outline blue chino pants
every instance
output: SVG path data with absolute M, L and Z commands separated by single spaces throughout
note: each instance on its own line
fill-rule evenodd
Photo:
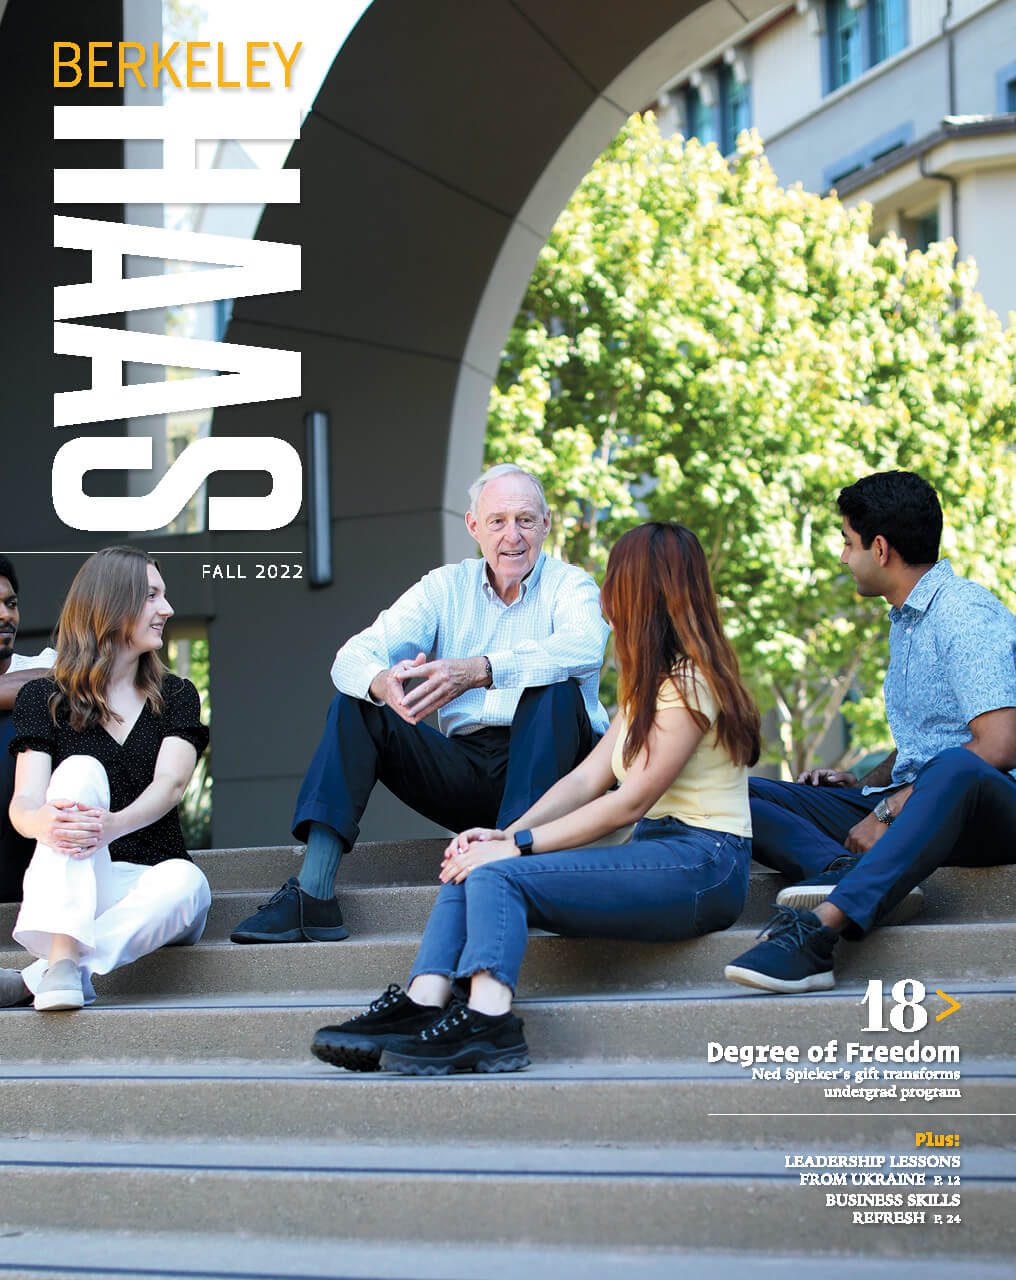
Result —
M 915 886 L 941 865 L 982 866 L 1016 863 L 1016 780 L 964 748 L 951 748 L 932 758 L 920 769 L 907 802 L 894 823 L 839 882 L 828 900 L 848 916 L 853 925 L 844 932 L 848 937 L 865 933 Z M 874 808 L 884 793 L 863 796 L 859 788 L 826 788 L 754 778 L 749 783 L 755 859 L 797 880 L 817 875 L 845 851 L 843 843 L 850 829 Z
M 427 972 L 461 980 L 483 970 L 515 991 L 530 925 L 565 936 L 614 938 L 641 941 L 676 941 L 729 927 L 741 913 L 747 894 L 751 841 L 745 837 L 690 827 L 676 818 L 642 819 L 626 845 L 584 848 L 502 860 L 477 867 L 461 884 L 446 884 L 441 888 L 427 924 L 410 978 Z
M 490 728 L 447 738 L 427 724 L 411 725 L 386 707 L 339 693 L 331 702 L 323 734 L 302 785 L 293 820 L 293 835 L 305 841 L 311 821 L 332 827 L 349 850 L 359 834 L 359 822 L 374 787 L 379 780 L 414 811 L 455 832 L 474 825 L 504 827 L 520 816 L 547 790 L 589 754 L 597 739 L 588 718 L 578 681 L 570 680 L 525 690 L 510 727 Z

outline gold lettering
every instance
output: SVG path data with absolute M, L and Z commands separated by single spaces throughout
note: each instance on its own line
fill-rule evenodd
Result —
M 142 88 L 146 87 L 145 78 L 141 75 L 140 68 L 144 66 L 146 59 L 146 50 L 141 44 L 134 42 L 124 42 L 119 45 L 119 64 L 118 85 L 121 89 L 125 86 L 126 72 L 130 70 L 134 74 L 137 84 Z M 137 58 L 131 62 L 128 56 L 128 50 L 136 50 Z
M 179 47 L 179 41 L 174 41 L 160 57 L 159 50 L 159 41 L 154 41 L 152 48 L 152 87 L 159 87 L 161 74 L 164 70 L 177 88 L 183 87 L 179 78 L 170 62 Z
M 100 49 L 112 49 L 112 42 L 90 42 L 88 47 L 89 53 L 89 88 L 113 88 L 115 83 L 111 80 L 96 80 L 96 71 L 100 68 L 105 68 L 109 66 L 108 60 L 98 57 L 96 51 Z
M 291 57 L 287 59 L 284 51 L 282 47 L 277 41 L 272 41 L 284 68 L 284 82 L 287 89 L 291 87 L 291 71 L 297 57 L 302 47 L 302 41 L 297 42 L 292 52 Z
M 254 68 L 264 68 L 268 64 L 263 60 L 257 59 L 254 55 L 254 49 L 268 49 L 270 46 L 268 42 L 248 42 L 247 49 L 247 88 L 271 88 L 271 81 L 256 81 L 254 77 Z
M 238 80 L 225 80 L 224 55 L 224 46 L 222 42 L 219 42 L 218 47 L 217 61 L 218 67 L 218 85 L 222 88 L 240 88 L 242 83 Z
M 74 88 L 81 82 L 82 76 L 80 65 L 80 46 L 74 42 L 56 41 L 53 46 L 53 88 Z M 71 81 L 64 80 L 61 76 L 61 69 L 67 67 L 73 68 L 74 77 Z M 69 58 L 61 58 L 61 50 L 73 50 L 73 55 Z
M 211 88 L 211 81 L 194 79 L 194 70 L 205 70 L 207 65 L 203 58 L 197 56 L 196 51 L 211 49 L 210 42 L 198 41 L 186 43 L 186 84 L 188 88 Z

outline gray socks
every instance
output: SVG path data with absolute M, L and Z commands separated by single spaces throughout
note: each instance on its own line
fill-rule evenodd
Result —
M 329 899 L 334 896 L 334 882 L 344 848 L 341 839 L 333 829 L 317 822 L 311 822 L 306 851 L 298 879 L 299 885 L 309 896 L 320 899 Z

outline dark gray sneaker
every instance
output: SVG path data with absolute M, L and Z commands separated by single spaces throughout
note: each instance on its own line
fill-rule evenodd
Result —
M 857 866 L 863 855 L 844 853 L 833 860 L 822 873 L 781 890 L 776 897 L 777 905 L 805 911 L 813 911 L 816 906 L 827 899 L 842 879 Z M 908 894 L 877 922 L 881 925 L 896 925 L 904 923 L 918 913 L 923 905 L 924 895 L 921 889 L 915 885 Z
M 378 1071 L 382 1051 L 402 1044 L 439 1018 L 444 1010 L 439 1006 L 425 1006 L 417 1004 L 396 984 L 391 984 L 365 1011 L 341 1024 L 321 1028 L 315 1035 L 311 1048 L 313 1054 L 330 1065 L 356 1071 Z
M 0 970 L 0 1007 L 16 1007 L 31 1004 L 33 999 L 32 994 L 25 985 L 20 970 L 4 968 Z
M 241 944 L 324 941 L 343 940 L 349 936 L 349 930 L 344 926 L 337 898 L 319 899 L 307 894 L 294 876 L 250 917 L 240 922 L 230 936 L 232 942 Z
M 422 1030 L 414 1038 L 384 1051 L 381 1056 L 381 1070 L 417 1076 L 440 1076 L 463 1072 L 493 1073 L 515 1071 L 529 1065 L 528 1047 L 524 1038 L 522 1020 L 510 1012 L 499 1015 L 488 1015 L 472 1009 L 459 1000 L 451 1004 L 444 1015 Z

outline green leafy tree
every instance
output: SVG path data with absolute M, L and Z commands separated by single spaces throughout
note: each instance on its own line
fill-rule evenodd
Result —
M 487 461 L 517 460 L 542 474 L 559 517 L 553 549 L 598 573 L 615 538 L 642 517 L 679 519 L 697 532 L 707 552 L 729 633 L 760 705 L 776 710 L 780 729 L 768 755 L 795 771 L 811 762 L 841 710 L 853 729 L 841 765 L 889 744 L 880 690 L 888 655 L 884 601 L 861 601 L 837 559 L 842 540 L 834 500 L 839 489 L 865 473 L 897 467 L 918 471 L 938 488 L 947 517 L 944 555 L 1016 606 L 1016 403 L 1013 392 L 1016 340 L 975 291 L 976 268 L 956 260 L 951 242 L 913 253 L 895 235 L 870 243 L 870 210 L 778 184 L 755 134 L 743 133 L 730 163 L 711 145 L 664 137 L 649 114 L 633 117 L 580 185 L 542 251 L 506 348 L 489 409 Z

